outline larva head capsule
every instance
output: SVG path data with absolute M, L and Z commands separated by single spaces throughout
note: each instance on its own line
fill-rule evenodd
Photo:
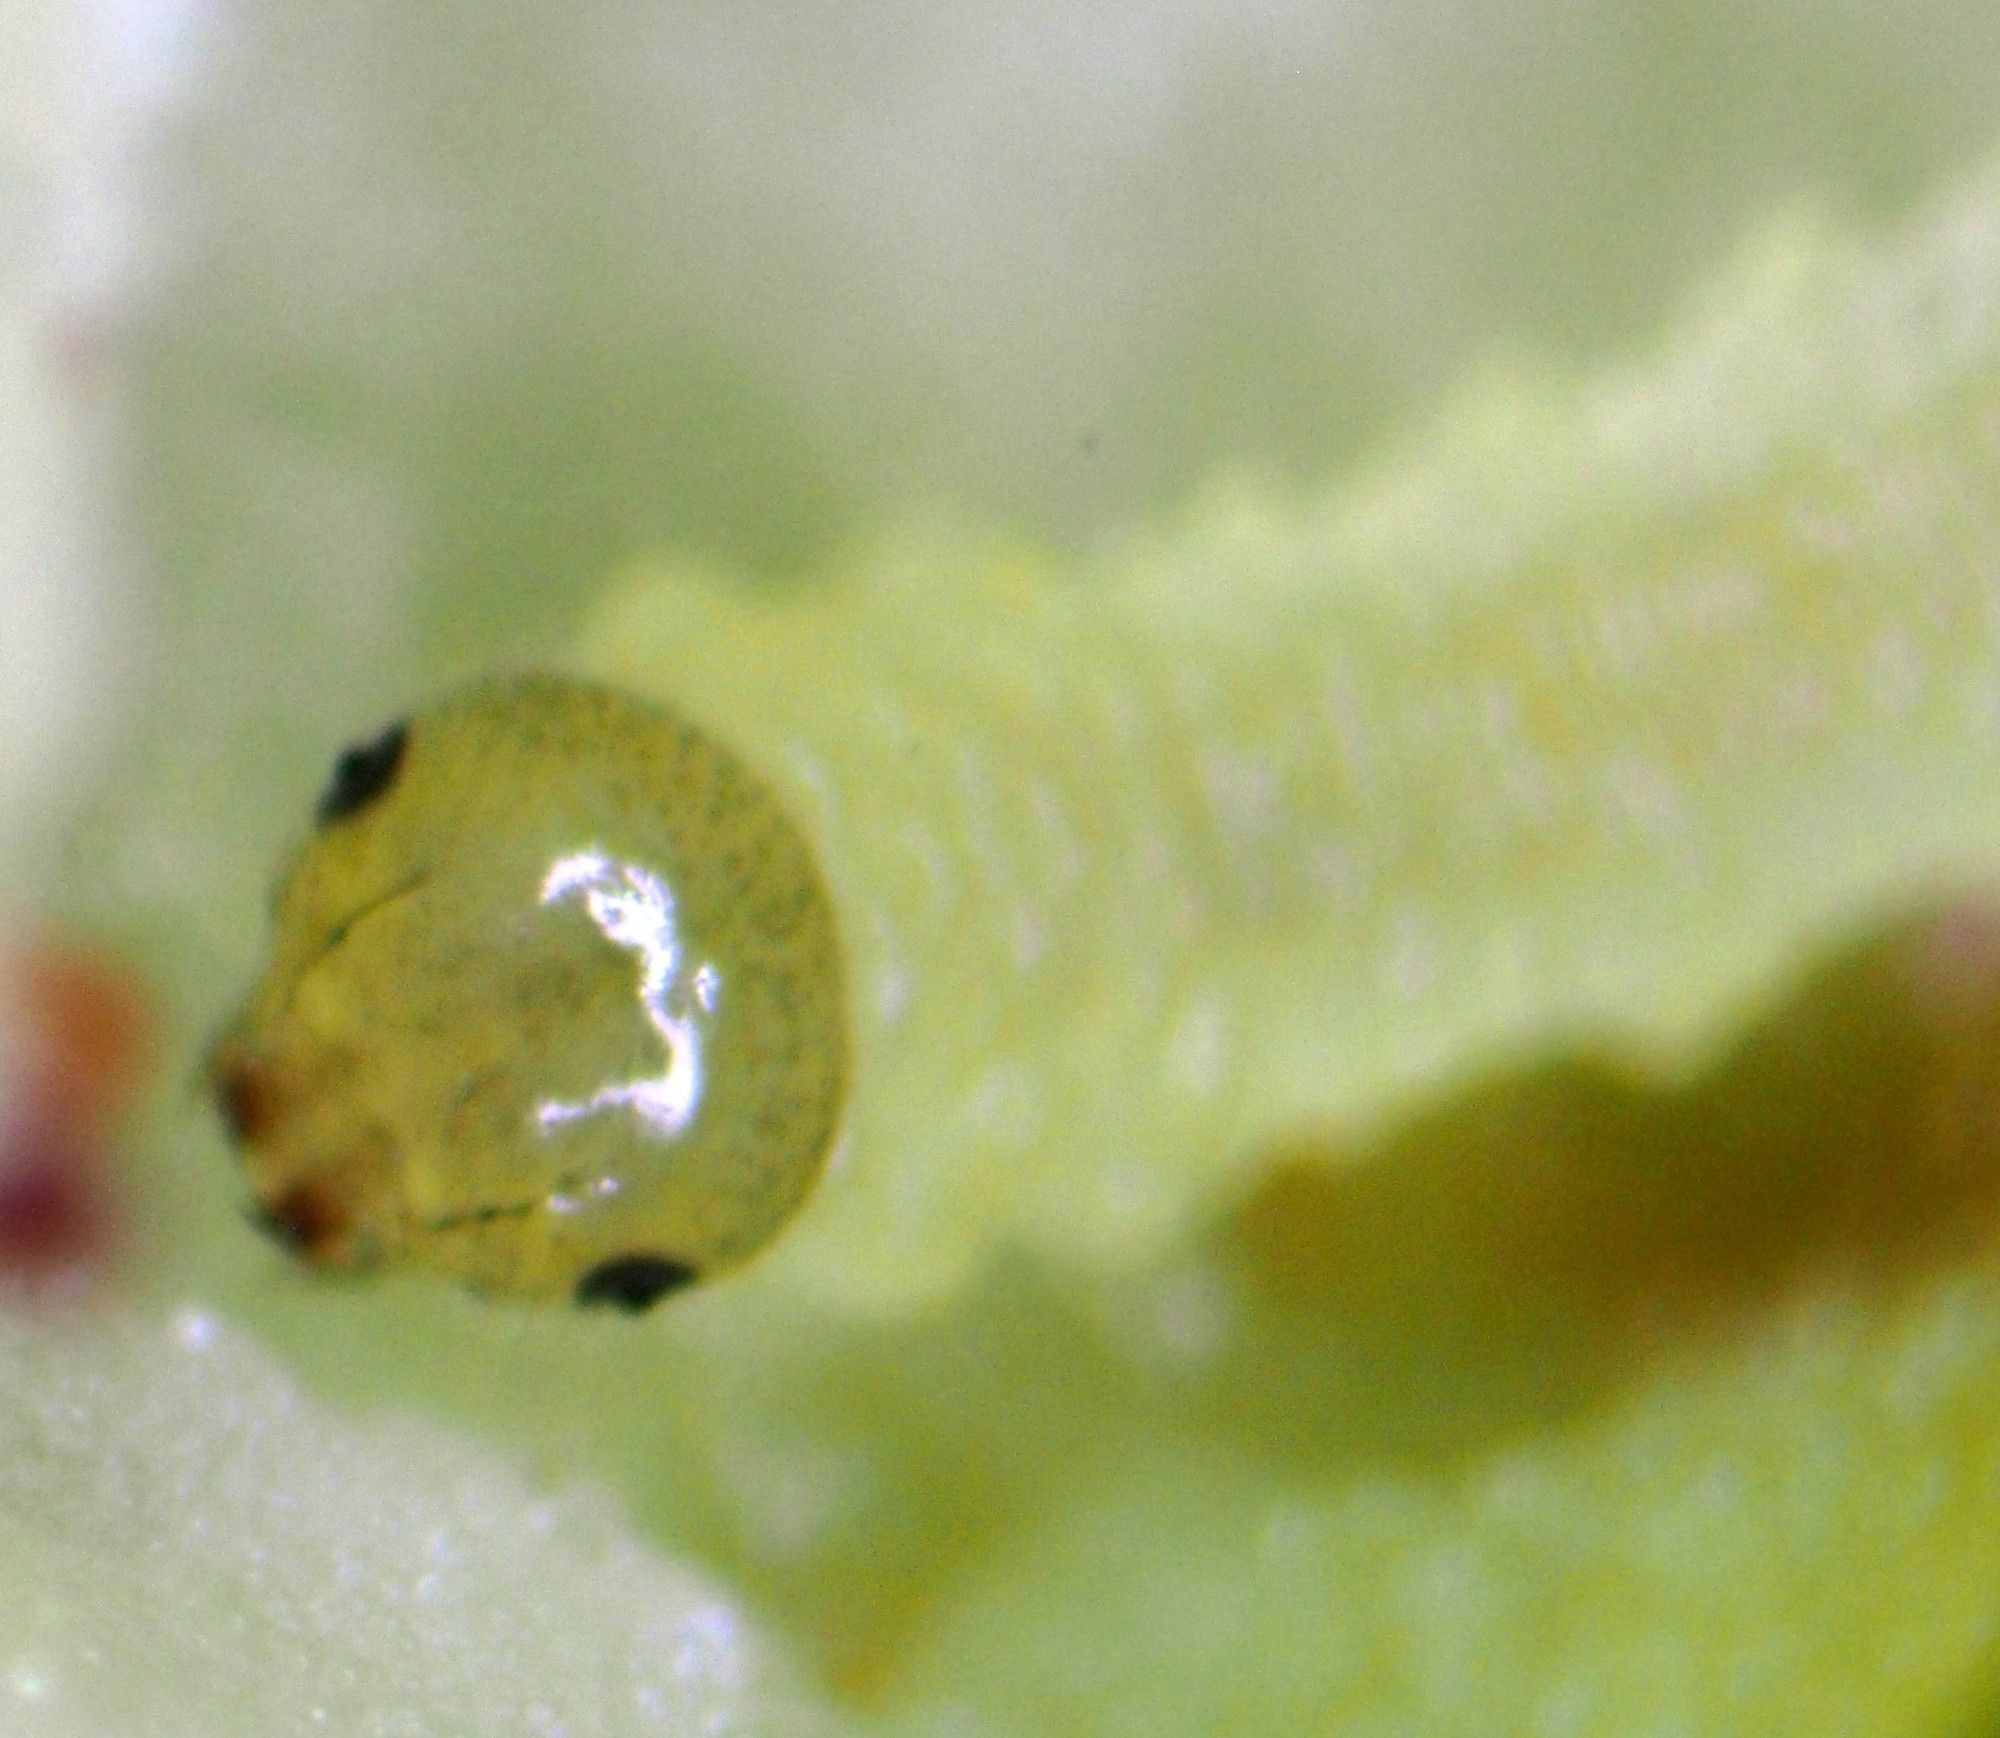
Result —
M 258 1221 L 312 1264 L 340 1270 L 398 1265 L 452 1275 L 485 1292 L 642 1309 L 676 1288 L 745 1260 L 788 1220 L 817 1178 L 837 1127 L 848 1063 L 843 974 L 834 914 L 811 849 L 762 782 L 709 736 L 658 708 L 588 683 L 533 676 L 482 684 L 344 753 L 318 808 L 318 826 L 277 888 L 271 965 L 210 1060 L 218 1103 L 241 1147 Z

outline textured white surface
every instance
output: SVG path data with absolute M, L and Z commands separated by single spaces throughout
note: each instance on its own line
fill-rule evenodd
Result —
M 302 1395 L 260 1349 L 218 1319 L 190 1312 L 175 1318 L 0 1319 L 0 1729 L 17 1738 L 282 1734 L 715 1734 L 820 1729 L 782 1689 L 741 1612 L 699 1581 L 632 1543 L 615 1511 L 586 1495 L 544 1499 L 513 1472 L 442 1432 L 392 1420 L 357 1425 Z

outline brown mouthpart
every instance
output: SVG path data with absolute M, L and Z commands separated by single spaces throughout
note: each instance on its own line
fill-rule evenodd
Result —
M 323 1183 L 308 1179 L 293 1183 L 271 1199 L 258 1202 L 249 1211 L 253 1223 L 291 1251 L 315 1262 L 327 1259 L 352 1228 L 352 1220 L 340 1197 Z
M 216 1103 L 230 1135 L 239 1145 L 250 1146 L 259 1142 L 269 1131 L 275 1119 L 275 1106 L 270 1073 L 233 1045 L 218 1052 L 210 1069 Z

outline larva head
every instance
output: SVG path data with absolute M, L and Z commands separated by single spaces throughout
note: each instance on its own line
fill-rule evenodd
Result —
M 318 809 L 318 827 L 277 888 L 271 965 L 211 1058 L 217 1100 L 241 1147 L 259 1221 L 313 1264 L 347 1270 L 392 1263 L 451 1275 L 489 1292 L 642 1308 L 678 1286 L 743 1261 L 797 1209 L 823 1164 L 841 1109 L 847 1046 L 840 951 L 832 910 L 811 851 L 769 791 L 724 748 L 668 713 L 592 684 L 536 676 L 480 685 L 342 754 Z

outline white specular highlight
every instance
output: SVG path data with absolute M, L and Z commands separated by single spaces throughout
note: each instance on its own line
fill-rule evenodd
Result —
M 715 1008 L 721 986 L 718 972 L 705 962 L 683 973 L 683 951 L 675 922 L 675 900 L 666 885 L 650 872 L 592 849 L 562 856 L 551 865 L 539 893 L 544 906 L 575 898 L 608 940 L 635 953 L 641 965 L 639 996 L 642 1009 L 666 1048 L 666 1065 L 663 1074 L 605 1086 L 583 1100 L 542 1100 L 535 1109 L 536 1124 L 546 1129 L 607 1110 L 630 1109 L 654 1134 L 676 1136 L 694 1116 L 703 1088 L 702 1027 Z

